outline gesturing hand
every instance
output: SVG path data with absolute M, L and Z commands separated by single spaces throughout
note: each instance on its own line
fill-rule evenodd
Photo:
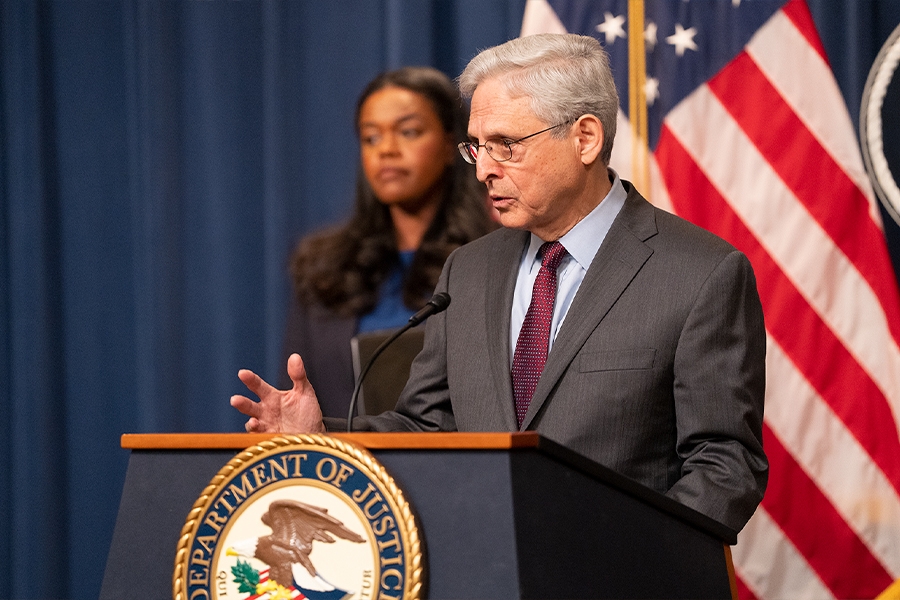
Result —
M 325 431 L 321 412 L 315 392 L 306 375 L 302 360 L 298 354 L 292 354 L 287 361 L 287 371 L 293 383 L 293 388 L 289 390 L 278 390 L 250 370 L 243 369 L 238 372 L 238 377 L 261 401 L 256 402 L 245 396 L 235 395 L 231 397 L 230 404 L 240 412 L 250 417 L 244 426 L 248 432 L 272 433 L 320 433 Z

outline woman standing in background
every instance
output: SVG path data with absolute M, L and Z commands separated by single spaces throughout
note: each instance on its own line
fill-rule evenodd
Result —
M 474 170 L 462 160 L 455 145 L 467 137 L 468 113 L 452 80 L 431 67 L 407 67 L 379 74 L 364 90 L 357 103 L 356 124 L 360 145 L 361 167 L 357 180 L 354 212 L 347 223 L 301 240 L 290 262 L 294 291 L 287 326 L 284 358 L 295 352 L 301 355 L 308 375 L 314 381 L 324 416 L 346 417 L 355 381 L 350 339 L 359 333 L 400 327 L 429 300 L 446 258 L 455 249 L 495 228 L 489 215 L 484 186 L 476 180 Z M 288 387 L 292 384 L 285 374 L 281 383 Z

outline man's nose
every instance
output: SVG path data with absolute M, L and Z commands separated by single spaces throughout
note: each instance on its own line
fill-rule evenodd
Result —
M 479 181 L 485 182 L 489 179 L 496 178 L 500 176 L 501 167 L 500 163 L 489 154 L 485 148 L 480 148 L 476 157 L 476 176 Z

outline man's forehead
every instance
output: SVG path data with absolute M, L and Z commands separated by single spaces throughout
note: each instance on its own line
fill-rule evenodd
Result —
M 479 85 L 473 93 L 470 110 L 469 131 L 470 135 L 477 133 L 482 136 L 505 132 L 519 128 L 524 123 L 539 122 L 532 109 L 530 97 L 522 95 L 512 95 L 502 83 L 495 79 L 489 79 Z

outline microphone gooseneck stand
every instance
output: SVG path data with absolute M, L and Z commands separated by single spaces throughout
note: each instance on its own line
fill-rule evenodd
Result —
M 450 295 L 444 292 L 439 292 L 433 296 L 425 306 L 410 318 L 406 324 L 395 332 L 377 348 L 360 373 L 357 379 L 349 407 L 347 423 L 347 432 L 352 433 L 352 422 L 363 380 L 379 355 L 392 343 L 406 331 L 418 325 L 429 317 L 446 309 L 450 303 Z

